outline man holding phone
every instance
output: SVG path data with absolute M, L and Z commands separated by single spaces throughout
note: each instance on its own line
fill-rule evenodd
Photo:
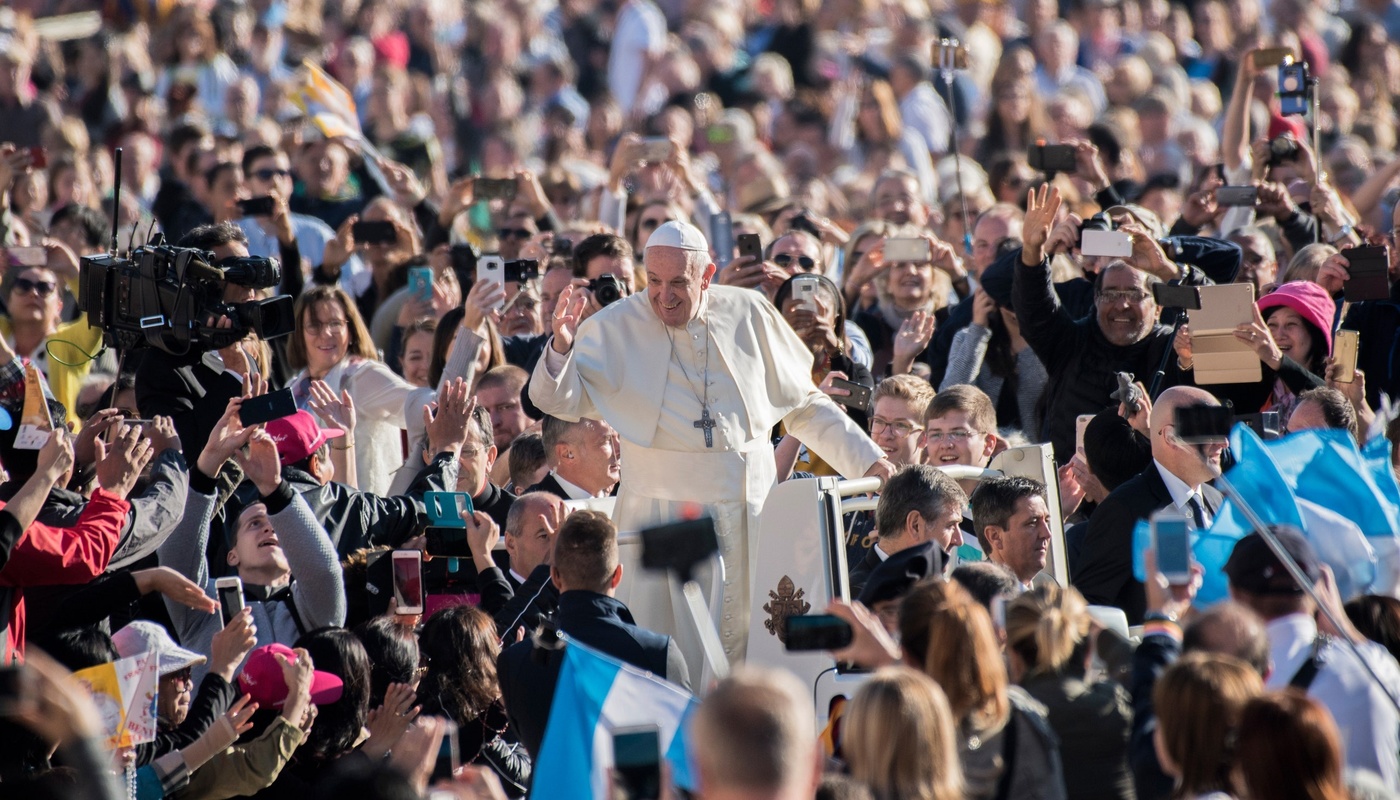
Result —
M 260 145 L 248 149 L 244 154 L 242 164 L 245 187 L 252 202 L 270 201 L 271 208 L 255 208 L 237 223 L 247 237 L 249 255 L 280 258 L 286 270 L 288 263 L 286 247 L 294 242 L 299 256 L 307 262 L 303 269 L 304 274 L 321 265 L 327 244 L 335 237 L 335 231 L 316 217 L 290 212 L 288 200 L 292 193 L 293 183 L 290 160 L 286 153 L 267 145 Z M 357 258 L 352 257 L 353 262 L 342 268 L 341 277 L 344 281 L 362 268 Z
M 1400 254 L 1396 234 L 1400 229 L 1400 204 L 1392 214 L 1392 230 L 1385 240 L 1388 247 L 1387 278 L 1390 284 L 1389 299 L 1352 303 L 1341 327 L 1359 332 L 1359 346 L 1356 368 L 1365 375 L 1367 401 L 1371 408 L 1381 408 L 1381 394 L 1400 395 L 1400 361 L 1392 344 L 1400 329 Z M 1319 270 L 1317 281 L 1335 298 L 1343 291 L 1347 280 L 1351 279 L 1349 259 L 1339 252 L 1327 259 Z

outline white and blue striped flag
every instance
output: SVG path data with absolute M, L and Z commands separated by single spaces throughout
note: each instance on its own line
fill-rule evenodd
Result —
M 612 797 L 607 777 L 613 761 L 612 733 L 619 729 L 653 725 L 658 727 L 659 746 L 669 766 L 671 782 L 681 788 L 694 789 L 686 753 L 686 722 L 698 703 L 690 693 L 654 675 L 621 662 L 571 639 L 567 646 L 540 752 L 534 763 L 531 798 L 593 798 L 603 800 Z

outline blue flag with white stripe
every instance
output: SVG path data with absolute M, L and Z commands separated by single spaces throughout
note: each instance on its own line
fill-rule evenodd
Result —
M 680 788 L 695 789 L 686 755 L 686 722 L 698 703 L 690 693 L 654 675 L 621 662 L 571 639 L 567 644 L 545 734 L 534 767 L 530 798 L 592 797 L 601 800 L 612 797 L 606 778 L 613 763 L 612 734 L 619 729 L 653 725 L 658 729 L 660 749 L 669 765 L 671 782 Z

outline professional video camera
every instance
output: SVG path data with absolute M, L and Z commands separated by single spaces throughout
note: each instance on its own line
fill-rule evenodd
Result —
M 275 287 L 281 280 L 281 267 L 275 259 L 253 257 L 231 258 L 215 262 L 213 254 L 199 249 L 168 246 L 160 234 L 150 243 L 137 248 L 126 258 L 108 255 L 81 258 L 78 308 L 87 313 L 89 323 L 104 330 L 104 344 L 124 351 L 149 346 L 177 355 L 228 347 L 254 330 L 264 341 L 286 335 L 294 329 L 293 299 L 284 295 L 265 300 L 236 303 L 224 302 L 225 285 L 230 283 L 249 288 Z M 222 316 L 232 323 L 227 327 L 216 327 Z

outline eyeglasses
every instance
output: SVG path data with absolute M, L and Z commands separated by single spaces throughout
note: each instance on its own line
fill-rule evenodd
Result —
M 1145 301 L 1149 297 L 1148 293 L 1140 289 L 1121 290 L 1113 289 L 1106 289 L 1099 292 L 1099 297 L 1107 301 L 1115 303 L 1118 302 L 1139 303 Z
M 252 176 L 264 182 L 269 182 L 280 177 L 290 177 L 292 173 L 289 169 L 273 168 L 266 168 L 253 171 Z
M 171 673 L 168 673 L 165 677 L 185 683 L 193 683 L 192 676 L 192 667 L 186 667 Z
M 22 293 L 35 292 L 41 297 L 48 297 L 56 290 L 56 283 L 45 281 L 35 281 L 25 278 L 17 278 L 14 282 L 13 289 Z
M 873 417 L 870 421 L 871 434 L 876 434 L 885 429 L 892 429 L 898 438 L 906 438 L 916 431 L 920 431 L 925 430 L 921 427 L 902 421 L 892 421 L 877 417 Z
M 348 329 L 348 322 L 345 320 L 332 320 L 324 323 L 318 322 L 314 322 L 306 324 L 306 331 L 313 336 L 318 336 L 324 332 L 334 334 L 342 333 Z
M 773 256 L 771 260 L 776 264 L 782 267 L 787 268 L 794 260 L 803 271 L 810 272 L 815 270 L 816 262 L 812 257 L 804 255 L 795 256 L 790 254 L 781 254 Z
M 674 221 L 670 219 L 643 219 L 640 223 L 640 227 L 648 229 L 653 229 L 667 222 Z
M 527 229 L 519 228 L 502 228 L 497 230 L 498 238 L 503 239 L 508 239 L 512 238 L 522 240 L 527 240 L 534 234 Z
M 954 430 L 944 431 L 933 430 L 925 431 L 925 439 L 929 442 L 940 442 L 946 440 L 953 443 L 963 443 L 967 441 L 972 437 L 979 434 L 978 432 L 966 429 L 952 429 Z

